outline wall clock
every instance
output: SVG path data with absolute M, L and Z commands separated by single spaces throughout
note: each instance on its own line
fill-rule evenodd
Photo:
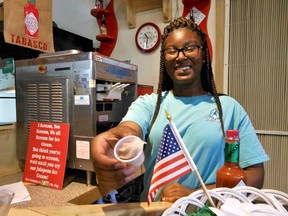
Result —
M 137 48 L 143 52 L 148 53 L 153 51 L 159 46 L 161 39 L 161 32 L 158 26 L 155 24 L 151 22 L 147 22 L 147 23 L 142 24 L 138 29 L 135 36 L 135 42 L 137 46 Z

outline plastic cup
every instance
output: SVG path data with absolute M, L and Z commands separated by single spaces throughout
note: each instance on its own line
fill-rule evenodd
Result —
M 141 166 L 141 165 L 144 161 L 145 156 L 144 158 L 143 145 L 146 144 L 146 143 L 138 137 L 132 135 L 124 137 L 117 142 L 114 149 L 114 155 L 116 159 L 120 161 L 128 164 L 133 166 L 137 168 Z
M 14 195 L 14 193 L 10 191 L 4 189 L 0 189 L 0 215 L 3 216 L 7 216 L 11 206 L 10 205 L 13 199 Z

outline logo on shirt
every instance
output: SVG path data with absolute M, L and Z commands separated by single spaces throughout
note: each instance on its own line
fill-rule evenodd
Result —
M 218 110 L 219 109 L 215 108 L 214 109 L 210 111 L 209 115 L 204 118 L 208 121 L 212 121 L 214 122 L 218 121 L 216 122 L 220 121 Z

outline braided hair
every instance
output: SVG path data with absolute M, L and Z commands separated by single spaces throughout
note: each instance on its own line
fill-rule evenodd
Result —
M 165 49 L 164 48 L 165 41 L 171 32 L 172 32 L 176 29 L 183 28 L 187 28 L 197 33 L 197 34 L 201 39 L 202 42 L 203 58 L 204 59 L 201 72 L 201 81 L 203 90 L 209 92 L 214 98 L 218 109 L 222 132 L 224 137 L 225 136 L 222 107 L 220 102 L 219 95 L 217 92 L 212 69 L 211 64 L 209 52 L 208 45 L 205 34 L 200 28 L 193 20 L 180 17 L 173 21 L 167 26 L 164 29 L 163 33 L 161 37 L 161 50 Z M 157 100 L 154 114 L 148 132 L 147 136 L 148 136 L 158 115 L 162 99 L 162 91 L 172 90 L 174 85 L 172 80 L 169 76 L 165 67 L 164 62 L 164 55 L 161 51 L 160 62 L 160 69 L 158 86 L 157 95 Z

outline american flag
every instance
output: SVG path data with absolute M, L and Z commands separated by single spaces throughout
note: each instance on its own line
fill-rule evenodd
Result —
M 148 207 L 153 200 L 158 190 L 163 186 L 187 174 L 192 171 L 191 167 L 188 162 L 175 137 L 173 133 L 169 124 L 164 128 L 164 129 L 159 150 L 157 156 L 153 174 L 148 195 Z

